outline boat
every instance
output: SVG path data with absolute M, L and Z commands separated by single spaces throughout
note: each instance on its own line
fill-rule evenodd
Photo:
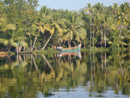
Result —
M 70 56 L 70 55 L 73 56 L 78 56 L 80 59 L 82 57 L 81 54 L 80 50 L 79 52 L 61 52 L 57 54 L 57 57 Z
M 74 47 L 66 48 L 59 46 L 56 48 L 60 51 L 64 51 L 69 52 L 73 51 L 71 52 L 76 51 L 80 51 L 81 47 L 81 44 L 77 45 L 79 46 Z

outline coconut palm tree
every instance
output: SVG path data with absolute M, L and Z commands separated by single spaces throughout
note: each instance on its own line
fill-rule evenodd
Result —
M 110 17 L 110 14 L 108 9 L 106 8 L 104 8 L 102 16 L 102 24 L 104 31 L 104 37 L 105 47 L 106 49 L 106 36 L 107 30 L 109 26 L 108 25 L 108 17 Z
M 48 29 L 49 25 L 50 17 L 47 16 L 48 13 L 46 12 L 49 11 L 46 7 L 47 6 L 43 6 L 40 11 L 41 12 L 38 12 L 36 13 L 37 17 L 36 19 L 30 27 L 26 29 L 26 34 L 28 34 L 30 38 L 30 46 L 31 51 L 33 51 L 35 46 L 35 44 L 37 40 L 37 39 L 41 32 L 44 36 L 44 39 L 43 37 L 42 39 L 44 40 L 44 44 L 45 42 L 45 35 L 44 35 L 45 31 L 49 31 L 48 30 L 50 31 L 49 27 Z M 33 38 L 34 36 L 34 41 L 32 46 L 32 39 L 31 38 Z
M 19 46 L 19 44 L 23 46 L 27 47 L 27 43 L 23 41 L 24 37 L 22 36 L 21 35 L 21 30 L 23 29 L 18 29 L 15 33 L 16 28 L 14 24 L 7 24 L 4 30 L 7 32 L 8 32 L 6 36 L 3 36 L 3 38 L 0 38 L 0 43 L 3 43 L 5 45 L 9 45 L 8 52 L 9 52 L 12 46 L 16 47 L 16 49 L 18 44 Z
M 5 14 L 5 9 L 6 7 L 4 2 L 2 1 L 0 1 L 0 6 L 1 4 L 0 9 L 0 16 L 3 17 L 1 16 L 5 17 L 6 13 Z
M 89 17 L 90 29 L 90 51 L 91 49 L 91 14 L 92 8 L 90 3 L 87 4 L 87 8 L 86 12 L 90 11 L 89 12 Z
M 40 50 L 44 50 L 46 46 L 52 37 L 54 33 L 57 34 L 57 37 L 62 35 L 63 30 L 65 27 L 65 22 L 66 20 L 62 18 L 61 17 L 59 12 L 58 11 L 54 11 L 53 14 L 52 14 L 48 16 L 50 20 L 49 22 L 49 26 L 46 26 L 45 29 L 50 32 L 51 35 L 50 36 L 43 48 Z
M 117 17 L 116 18 L 118 19 L 117 24 L 120 28 L 119 37 L 120 37 L 123 29 L 124 27 L 125 29 L 129 22 L 129 18 L 130 12 L 129 14 L 130 7 L 128 2 L 125 3 L 120 5 L 120 8 L 117 14 Z
M 64 34 L 64 38 L 63 39 L 69 42 L 68 43 L 69 47 L 71 47 L 71 40 L 76 40 L 77 42 L 81 42 L 81 40 L 85 39 L 86 35 L 86 31 L 83 27 L 84 25 L 84 21 L 80 18 L 82 17 L 79 17 L 75 16 L 74 12 L 70 12 L 68 16 L 69 18 L 66 23 L 66 28 L 67 32 Z
M 89 25 L 90 27 L 90 19 L 91 19 L 87 13 L 86 12 L 86 8 L 83 8 L 79 10 L 79 12 L 80 16 L 78 17 L 81 17 L 85 23 L 83 27 L 84 27 L 85 30 L 86 28 L 86 33 L 89 31 L 90 33 Z M 91 44 L 90 39 L 87 38 L 90 37 L 91 39 L 90 35 L 87 34 L 85 35 L 89 36 L 85 38 L 82 42 L 82 43 L 84 46 L 85 49 L 86 47 L 86 45 L 90 44 L 91 46 L 90 42 Z M 91 47 L 90 48 L 91 50 Z
M 47 16 L 43 13 L 39 13 L 43 15 L 38 17 L 38 21 L 37 22 L 35 26 L 34 24 L 35 28 L 34 26 L 36 32 L 37 29 L 37 31 L 42 33 L 43 35 L 45 32 L 46 31 L 50 31 L 51 29 L 49 27 L 50 23 L 49 25 L 50 19 L 51 18 Z M 38 33 L 35 38 L 37 39 L 37 38 L 39 34 L 40 33 Z M 45 34 L 43 39 L 44 41 L 45 44 Z M 35 42 L 36 42 L 36 41 L 35 40 Z M 35 43 L 34 42 L 34 44 L 35 44 Z
M 115 16 L 117 13 L 118 7 L 118 3 L 113 3 L 112 9 L 111 11 Z
M 38 26 L 34 24 L 32 24 L 29 29 L 28 27 L 26 30 L 26 34 L 29 36 L 30 40 L 30 50 L 33 51 L 35 46 L 35 44 L 39 35 L 40 35 L 38 31 L 37 33 L 38 27 Z M 33 36 L 34 38 L 33 44 L 32 45 L 32 40 Z
M 100 4 L 100 3 L 95 4 L 93 7 L 95 8 L 93 8 L 93 21 L 94 21 L 94 25 L 99 26 L 100 27 L 101 26 L 101 30 L 100 30 L 101 31 L 101 43 L 103 38 L 103 31 L 102 31 L 102 25 L 101 25 L 101 21 L 102 21 L 102 12 L 103 12 L 103 7 L 104 7 L 103 4 Z M 94 33 L 93 33 L 94 34 Z M 93 37 L 94 37 L 94 36 Z M 93 39 L 94 39 L 94 38 Z
M 122 41 L 124 39 L 123 35 L 122 37 L 118 37 L 118 32 L 120 31 L 116 30 L 117 31 L 113 32 L 111 37 L 109 38 L 108 39 L 108 43 L 112 45 L 111 46 L 112 49 L 119 48 L 120 45 L 128 45 L 126 43 Z

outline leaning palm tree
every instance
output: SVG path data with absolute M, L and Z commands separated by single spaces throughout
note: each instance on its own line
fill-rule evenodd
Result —
M 37 13 L 37 18 L 29 28 L 27 28 L 26 33 L 30 38 L 30 50 L 33 51 L 37 40 L 41 32 L 44 36 L 45 31 L 50 31 L 49 25 L 50 17 L 46 15 L 46 9 L 47 11 L 46 7 L 43 7 L 40 11 L 40 13 Z M 33 36 L 34 38 L 33 44 L 32 45 L 32 40 Z M 43 39 L 44 41 L 45 44 L 45 35 Z
M 33 51 L 35 46 L 35 44 L 39 35 L 39 32 L 35 31 L 38 29 L 38 26 L 34 24 L 33 24 L 28 28 L 26 30 L 26 34 L 29 36 L 30 40 L 30 50 Z M 33 36 L 34 38 L 33 44 L 32 45 L 32 40 Z
M 37 23 L 38 27 L 38 31 L 42 33 L 44 36 L 43 41 L 44 39 L 44 44 L 45 42 L 45 37 L 46 37 L 44 33 L 45 33 L 46 29 L 44 28 L 48 27 L 49 27 L 50 23 L 49 25 L 50 19 L 50 18 L 49 14 L 51 10 L 49 9 L 45 6 L 43 6 L 40 10 L 40 15 L 38 15 L 38 19 Z M 49 29 L 50 28 L 48 28 L 48 29 Z
M 49 23 L 50 25 L 49 26 L 45 26 L 45 29 L 50 32 L 51 35 L 50 36 L 43 48 L 40 50 L 44 50 L 46 46 L 52 37 L 54 33 L 58 36 L 57 37 L 62 35 L 63 28 L 65 28 L 65 24 L 64 24 L 66 20 L 61 18 L 60 14 L 59 16 L 60 13 L 56 12 L 49 16 L 50 18 L 50 22 Z

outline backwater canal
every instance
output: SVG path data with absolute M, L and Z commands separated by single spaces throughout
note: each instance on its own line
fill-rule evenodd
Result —
M 130 96 L 130 52 L 121 52 L 115 51 L 117 52 L 83 52 L 67 53 L 63 53 L 44 55 L 15 55 L 3 57 L 0 57 L 0 98 L 96 98 L 94 97 L 102 98 L 106 97 L 107 98 L 126 98 L 124 97 L 129 98 Z

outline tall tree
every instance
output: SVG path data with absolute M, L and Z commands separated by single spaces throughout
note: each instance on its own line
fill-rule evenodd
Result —
M 64 20 L 65 22 L 65 19 L 61 19 L 61 16 L 59 15 L 60 13 L 54 11 L 52 16 L 51 14 L 50 17 L 50 23 L 49 21 L 50 25 L 51 26 L 46 27 L 46 30 L 50 32 L 51 35 L 50 36 L 43 48 L 41 50 L 45 49 L 46 46 L 52 37 L 54 33 L 55 34 L 58 33 L 57 36 L 60 36 L 58 35 L 59 33 L 62 34 L 62 27 L 65 27 Z
M 68 40 L 68 44 L 70 48 L 71 46 L 71 40 L 76 40 L 77 42 L 81 42 L 81 40 L 84 40 L 86 36 L 86 31 L 83 27 L 84 25 L 84 21 L 80 18 L 82 17 L 78 17 L 72 12 L 71 11 L 68 17 L 69 17 L 69 20 L 67 20 L 66 25 L 66 29 L 67 31 L 64 36 L 64 40 Z
M 125 3 L 120 5 L 120 8 L 117 14 L 117 17 L 116 18 L 118 19 L 117 24 L 119 27 L 120 28 L 119 37 L 121 36 L 122 30 L 124 27 L 125 29 L 128 24 L 130 20 L 129 21 L 130 17 L 129 19 L 130 12 L 129 14 L 130 8 L 129 3 L 127 2 Z
M 103 8 L 104 8 L 103 4 L 98 3 L 94 5 L 93 13 L 93 17 L 94 25 L 96 25 L 96 26 L 101 28 L 99 29 L 101 33 L 101 43 L 103 39 L 103 38 L 102 23 L 101 25 L 102 18 Z M 94 39 L 94 38 L 93 37 L 93 39 Z M 102 46 L 102 45 L 101 44 L 101 46 Z
M 0 43 L 4 43 L 2 44 L 7 45 L 9 46 L 8 51 L 9 52 L 12 46 L 17 47 L 18 43 L 19 44 L 23 46 L 27 47 L 27 43 L 23 41 L 24 37 L 25 36 L 21 36 L 21 29 L 17 30 L 17 32 L 15 32 L 16 28 L 14 24 L 7 24 L 5 27 L 4 31 L 7 32 L 7 36 L 5 36 L 2 38 L 0 38 Z
M 90 11 L 89 12 L 89 18 L 90 30 L 90 51 L 91 49 L 91 12 L 92 8 L 90 3 L 87 4 L 87 8 L 86 12 Z

